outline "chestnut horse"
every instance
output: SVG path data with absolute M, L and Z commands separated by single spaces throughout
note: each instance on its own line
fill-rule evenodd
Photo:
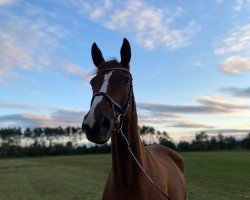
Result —
M 127 39 L 124 39 L 120 52 L 121 56 L 121 63 L 115 60 L 105 61 L 100 50 L 94 42 L 91 50 L 93 62 L 97 68 L 96 76 L 90 81 L 93 91 L 93 95 L 91 103 L 91 107 L 84 119 L 82 126 L 83 131 L 85 132 L 88 140 L 95 143 L 100 144 L 106 143 L 111 136 L 112 154 L 112 167 L 104 190 L 103 197 L 104 200 L 156 200 L 164 199 L 179 200 L 185 200 L 185 182 L 183 174 L 184 168 L 182 158 L 175 152 L 168 148 L 161 145 L 151 145 L 145 147 L 141 141 L 138 129 L 137 115 L 133 92 L 132 77 L 129 70 L 130 66 L 131 52 L 130 45 Z

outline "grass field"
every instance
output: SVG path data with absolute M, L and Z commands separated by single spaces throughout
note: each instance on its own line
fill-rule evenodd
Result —
M 73 156 L 53 157 L 10 159 L 4 159 L 0 160 L 0 200 L 71 200 L 84 199 L 88 200 L 101 199 L 103 188 L 106 181 L 111 162 L 110 155 L 86 155 L 82 156 Z M 182 153 L 185 163 L 186 170 L 185 173 L 187 185 L 188 200 L 200 200 L 204 199 L 215 200 L 231 200 L 250 200 L 250 152 L 237 152 L 231 151 L 229 152 L 208 152 Z

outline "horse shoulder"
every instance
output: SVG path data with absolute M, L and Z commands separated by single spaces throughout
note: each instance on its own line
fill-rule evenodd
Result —
M 177 153 L 171 149 L 162 145 L 158 144 L 154 144 L 152 145 L 146 146 L 146 149 L 154 156 L 160 156 L 164 158 L 164 157 L 168 157 L 172 160 L 174 161 L 174 162 L 178 167 L 181 171 L 183 174 L 184 170 L 184 163 L 182 157 Z

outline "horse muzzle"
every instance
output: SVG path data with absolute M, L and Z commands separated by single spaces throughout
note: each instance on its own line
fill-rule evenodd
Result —
M 113 120 L 108 119 L 107 117 L 103 117 L 102 119 L 95 122 L 92 128 L 90 125 L 84 121 L 82 124 L 82 130 L 86 135 L 87 139 L 91 142 L 98 144 L 102 144 L 106 143 L 109 139 L 111 130 L 114 123 Z

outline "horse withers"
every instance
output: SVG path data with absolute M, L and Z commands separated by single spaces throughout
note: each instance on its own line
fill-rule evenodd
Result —
M 94 43 L 91 50 L 92 58 L 97 70 L 95 77 L 90 81 L 93 92 L 93 96 L 91 102 L 91 108 L 84 118 L 82 128 L 85 133 L 88 140 L 97 144 L 105 144 L 111 137 L 112 153 L 112 165 L 103 194 L 103 200 L 160 200 L 162 199 L 181 200 L 185 199 L 185 182 L 183 173 L 184 167 L 182 158 L 174 151 L 164 146 L 156 144 L 148 146 L 144 146 L 140 138 L 137 119 L 136 104 L 135 104 L 132 81 L 132 77 L 130 70 L 131 49 L 128 40 L 124 39 L 120 52 L 121 56 L 121 62 L 115 60 L 105 61 L 101 52 L 97 45 Z

